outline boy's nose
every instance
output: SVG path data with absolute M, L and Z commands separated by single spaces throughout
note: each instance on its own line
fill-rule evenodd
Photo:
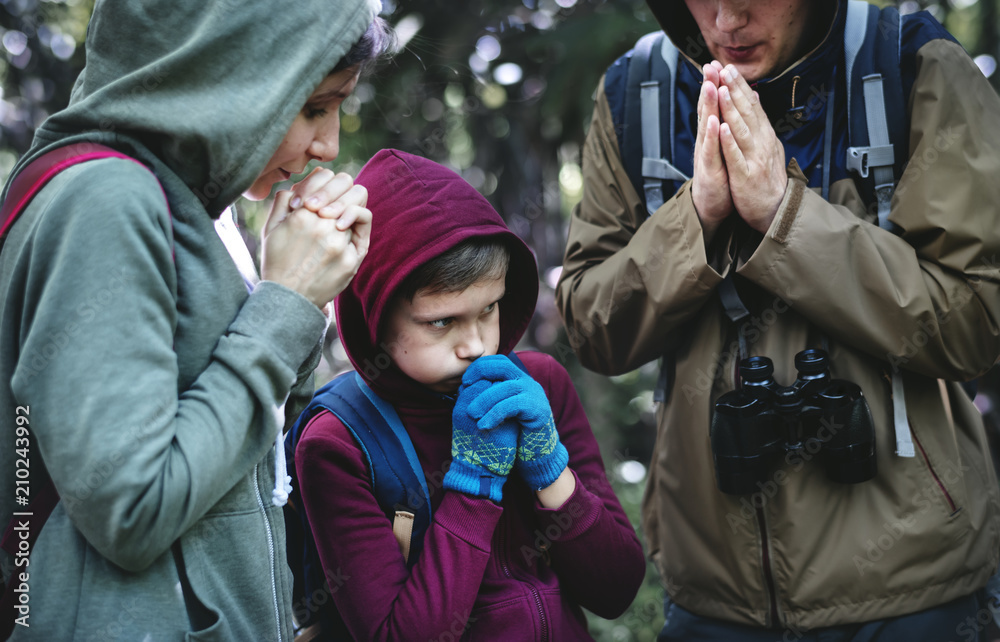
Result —
M 475 328 L 471 328 L 464 336 L 456 348 L 456 354 L 459 358 L 472 361 L 482 356 L 485 352 L 485 346 L 480 332 Z

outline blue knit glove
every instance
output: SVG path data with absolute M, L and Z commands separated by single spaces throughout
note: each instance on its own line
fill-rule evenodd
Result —
M 480 364 L 481 377 L 494 383 L 478 395 L 468 408 L 472 416 L 479 419 L 478 424 L 480 429 L 489 430 L 510 420 L 516 420 L 522 427 L 518 440 L 516 468 L 519 474 L 534 489 L 539 490 L 552 484 L 567 466 L 569 457 L 566 448 L 561 444 L 548 399 L 542 386 L 503 355 L 478 358 L 474 364 Z
M 515 461 L 519 425 L 514 422 L 500 422 L 488 430 L 479 429 L 475 418 L 469 413 L 469 406 L 477 397 L 491 386 L 490 381 L 480 380 L 474 371 L 469 386 L 466 380 L 478 360 L 466 372 L 453 412 L 452 461 L 443 481 L 443 487 L 471 495 L 488 498 L 499 503 L 502 498 L 502 488 Z

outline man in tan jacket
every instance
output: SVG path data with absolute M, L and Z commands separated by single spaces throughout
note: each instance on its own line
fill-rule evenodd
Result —
M 826 640 L 975 640 L 990 618 L 983 587 L 997 569 L 1000 546 L 1000 498 L 980 416 L 961 384 L 988 371 L 1000 354 L 1000 100 L 965 51 L 928 13 L 899 16 L 853 1 L 775 0 L 738 1 L 664 0 L 648 3 L 671 41 L 651 54 L 667 61 L 670 42 L 678 49 L 667 96 L 662 146 L 670 162 L 655 161 L 662 181 L 635 180 L 636 154 L 623 152 L 639 126 L 629 113 L 627 82 L 633 50 L 608 69 L 596 92 L 594 115 L 583 152 L 584 196 L 573 215 L 557 299 L 572 344 L 584 365 L 605 374 L 623 373 L 664 355 L 664 388 L 643 511 L 646 541 L 668 592 L 663 640 Z M 719 490 L 710 434 L 717 399 L 738 387 L 740 357 L 767 356 L 773 363 L 775 381 L 788 386 L 797 378 L 795 355 L 810 347 L 827 351 L 832 377 L 859 385 L 871 411 L 877 472 L 867 482 L 834 481 L 824 465 L 823 435 L 797 445 L 783 439 L 784 455 L 747 493 L 730 495 Z M 853 93 L 873 115 L 885 104 L 887 126 L 861 135 L 848 112 Z M 871 51 L 890 46 L 899 63 L 880 71 Z M 870 95 L 873 66 L 887 82 Z M 869 39 L 853 38 L 860 24 Z

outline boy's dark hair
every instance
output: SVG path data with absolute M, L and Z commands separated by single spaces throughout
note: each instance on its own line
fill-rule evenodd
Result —
M 464 241 L 417 268 L 405 279 L 396 292 L 395 296 L 411 301 L 418 291 L 431 294 L 457 292 L 464 290 L 482 279 L 501 278 L 506 275 L 510 259 L 510 251 L 502 240 L 494 238 L 472 238 Z
M 396 47 L 397 40 L 395 32 L 384 18 L 376 17 L 361 37 L 341 59 L 330 73 L 332 74 L 353 67 L 358 67 L 361 77 L 366 76 L 374 70 L 382 58 L 386 58 L 392 54 Z

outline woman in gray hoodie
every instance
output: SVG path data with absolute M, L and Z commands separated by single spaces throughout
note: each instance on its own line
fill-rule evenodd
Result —
M 338 155 L 338 105 L 355 86 L 360 64 L 384 50 L 387 36 L 371 0 L 272 2 L 220 0 L 98 1 L 87 35 L 87 61 L 67 108 L 46 120 L 13 176 L 46 152 L 76 143 L 99 143 L 130 157 L 88 161 L 61 171 L 35 196 L 0 245 L 0 525 L 40 508 L 43 487 L 59 497 L 29 556 L 1 553 L 3 580 L 19 589 L 20 616 L 11 639 L 78 640 L 292 640 L 291 587 L 280 506 L 286 495 L 283 457 L 273 451 L 286 419 L 312 391 L 311 377 L 328 319 L 321 309 L 348 283 L 367 249 L 366 193 L 347 176 L 320 169 L 290 191 L 278 193 L 264 233 L 261 281 L 237 232 L 229 206 L 241 194 L 260 199 L 312 160 L 329 161 Z M 30 505 L 15 505 L 15 469 L 28 465 Z

